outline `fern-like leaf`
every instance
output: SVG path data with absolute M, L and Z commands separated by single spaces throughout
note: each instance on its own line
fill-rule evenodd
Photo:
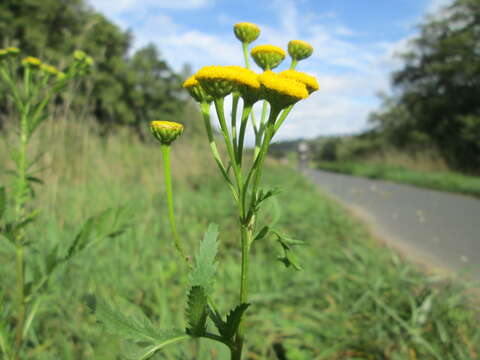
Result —
M 204 288 L 200 286 L 193 286 L 190 290 L 188 295 L 187 306 L 187 311 L 186 311 L 188 323 L 187 333 L 192 336 L 196 337 L 201 336 L 205 333 L 206 329 L 207 311 L 207 297 L 205 293 Z
M 214 278 L 217 267 L 215 260 L 218 248 L 218 226 L 214 224 L 210 224 L 200 245 L 199 250 L 195 257 L 195 262 L 194 267 L 190 275 L 190 281 L 192 286 L 200 286 L 205 290 L 206 294 L 210 294 L 212 291 L 214 282 Z
M 242 303 L 237 306 L 232 310 L 230 312 L 227 316 L 225 330 L 223 334 L 220 334 L 227 340 L 231 340 L 235 334 L 241 322 L 244 313 L 250 305 L 249 303 Z
M 128 355 L 133 359 L 140 360 L 148 359 L 166 346 L 175 342 L 190 338 L 184 331 L 178 330 L 159 330 L 155 329 L 149 320 L 144 316 L 136 318 L 124 316 L 120 311 L 103 301 L 95 301 L 89 298 L 89 305 L 95 312 L 98 321 L 103 324 L 107 332 L 116 335 L 122 336 L 124 339 L 133 341 L 136 344 L 134 352 Z

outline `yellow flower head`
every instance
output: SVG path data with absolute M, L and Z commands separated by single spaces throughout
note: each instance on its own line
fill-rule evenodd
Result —
M 202 68 L 195 74 L 195 78 L 205 90 L 210 95 L 214 98 L 221 98 L 242 87 L 258 89 L 260 86 L 254 73 L 240 67 L 234 66 L 206 66 Z
M 15 47 L 8 47 L 4 50 L 6 50 L 8 54 L 13 55 L 19 54 L 20 53 L 20 49 Z
M 41 68 L 43 71 L 45 73 L 49 75 L 58 75 L 60 71 L 55 67 L 50 65 L 45 64 L 41 64 Z
M 319 90 L 319 85 L 317 79 L 314 77 L 305 73 L 294 70 L 286 70 L 279 73 L 280 76 L 294 80 L 304 84 L 306 87 L 309 93 L 310 94 L 315 91 Z
M 161 144 L 165 145 L 169 145 L 179 136 L 183 133 L 184 128 L 182 124 L 176 122 L 164 121 L 152 121 L 150 124 L 150 129 L 153 135 Z
M 214 99 L 208 94 L 206 92 L 202 87 L 196 78 L 195 75 L 191 75 L 183 84 L 183 86 L 189 93 L 197 102 L 204 102 L 211 103 Z
M 279 47 L 272 45 L 262 45 L 254 47 L 251 51 L 251 54 L 256 64 L 264 70 L 270 70 L 276 67 L 282 62 L 286 55 L 284 50 Z
M 255 103 L 259 99 L 260 91 L 260 84 L 258 80 L 258 74 L 251 70 L 240 66 L 226 66 L 236 72 L 237 72 L 236 86 L 236 90 L 240 93 L 245 102 L 251 104 Z
M 263 97 L 269 101 L 272 105 L 276 105 L 282 108 L 288 106 L 308 97 L 308 92 L 304 84 L 294 80 L 279 75 L 271 71 L 266 71 L 257 77 L 262 86 Z
M 8 53 L 6 49 L 0 49 L 0 59 L 4 58 L 4 57 L 8 56 Z
M 249 44 L 258 38 L 260 34 L 260 29 L 257 25 L 250 23 L 246 22 L 242 22 L 234 25 L 234 33 L 238 40 L 242 41 L 241 42 Z
M 30 56 L 25 58 L 22 61 L 22 65 L 26 67 L 38 68 L 40 67 L 42 63 L 40 59 L 33 57 Z
M 308 43 L 304 41 L 300 40 L 291 40 L 288 44 L 288 50 L 289 54 L 294 60 L 299 61 L 307 58 L 312 55 L 313 51 L 313 47 Z

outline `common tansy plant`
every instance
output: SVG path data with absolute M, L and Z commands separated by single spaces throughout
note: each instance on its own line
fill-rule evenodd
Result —
M 261 186 L 262 172 L 271 141 L 296 103 L 307 98 L 320 88 L 315 77 L 295 70 L 298 62 L 309 57 L 314 49 L 306 41 L 292 40 L 288 45 L 288 51 L 291 61 L 289 70 L 273 72 L 287 56 L 287 52 L 280 47 L 270 44 L 254 46 L 249 55 L 249 45 L 260 36 L 260 28 L 254 24 L 242 22 L 233 26 L 234 35 L 242 44 L 244 66 L 230 65 L 226 66 L 212 65 L 203 67 L 185 81 L 183 86 L 199 105 L 212 155 L 231 193 L 238 210 L 239 246 L 241 253 L 238 301 L 227 311 L 218 308 L 215 301 L 215 273 L 217 269 L 216 254 L 219 247 L 217 225 L 210 225 L 194 258 L 183 244 L 175 225 L 173 201 L 173 189 L 170 176 L 170 161 L 169 156 L 171 144 L 184 131 L 181 124 L 156 120 L 151 123 L 150 128 L 155 138 L 160 142 L 164 157 L 166 194 L 174 244 L 190 273 L 190 288 L 187 296 L 185 329 L 151 334 L 152 324 L 138 325 L 105 304 L 97 305 L 97 318 L 107 326 L 115 319 L 140 335 L 129 337 L 145 348 L 139 359 L 147 359 L 170 344 L 193 338 L 205 338 L 222 343 L 229 349 L 231 360 L 241 360 L 246 347 L 245 342 L 248 328 L 248 335 L 255 332 L 254 328 L 248 327 L 247 311 L 255 305 L 250 303 L 248 290 L 250 257 L 252 248 L 256 242 L 272 240 L 278 242 L 279 254 L 278 259 L 288 267 L 299 270 L 301 266 L 292 254 L 292 248 L 303 243 L 283 235 L 271 224 L 259 228 L 258 221 L 261 216 L 260 210 L 267 200 L 277 195 L 279 190 Z M 255 146 L 247 162 L 245 152 L 245 136 L 248 125 L 252 127 L 255 137 Z M 228 95 L 232 97 L 232 107 L 229 112 L 230 118 L 225 115 L 225 99 Z M 260 119 L 256 119 L 252 110 L 255 104 L 262 104 L 262 114 Z M 227 155 L 222 156 L 217 147 L 218 138 L 223 140 Z M 262 71 L 258 73 L 250 68 L 250 56 Z M 213 131 L 215 121 L 218 125 L 220 138 Z M 211 117 L 211 107 L 215 109 L 217 122 Z

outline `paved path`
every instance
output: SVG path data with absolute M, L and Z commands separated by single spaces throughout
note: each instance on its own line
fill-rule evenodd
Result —
M 392 245 L 415 259 L 445 270 L 452 270 L 456 272 L 468 271 L 475 280 L 480 280 L 480 200 L 465 196 L 424 189 L 382 181 L 372 180 L 310 169 L 305 172 L 311 180 L 361 216 L 371 225 L 376 233 Z

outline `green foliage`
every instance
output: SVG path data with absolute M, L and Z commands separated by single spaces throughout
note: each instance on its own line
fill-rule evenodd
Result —
M 72 107 L 80 113 L 94 117 L 103 126 L 104 132 L 117 124 L 127 125 L 133 128 L 139 136 L 144 137 L 143 128 L 146 122 L 157 119 L 172 120 L 182 114 L 186 104 L 181 87 L 182 76 L 173 72 L 154 45 L 149 45 L 136 51 L 130 56 L 132 36 L 128 31 L 124 31 L 103 16 L 92 10 L 85 0 L 47 0 L 43 1 L 27 0 L 5 0 L 0 3 L 0 44 L 13 44 L 29 54 L 61 62 L 78 47 L 95 57 L 95 70 L 88 79 L 78 84 L 75 89 L 75 96 L 70 92 L 62 96 L 59 102 Z M 8 108 L 3 91 L 0 95 L 0 108 L 3 113 L 0 117 L 0 125 L 8 119 Z
M 138 348 L 128 354 L 130 359 L 141 360 L 148 359 L 168 345 L 188 338 L 182 330 L 175 330 L 161 331 L 157 330 L 145 316 L 137 317 L 126 317 L 118 310 L 103 301 L 96 301 L 91 299 L 89 306 L 96 315 L 98 321 L 102 323 L 107 331 L 112 334 L 120 336 L 137 344 Z
M 405 148 L 417 144 L 433 143 L 441 152 L 452 167 L 469 172 L 478 172 L 480 165 L 478 154 L 480 150 L 480 107 L 478 99 L 480 92 L 480 62 L 478 56 L 478 36 L 480 0 L 457 0 L 438 13 L 427 18 L 420 26 L 421 33 L 411 43 L 410 49 L 401 55 L 404 62 L 403 68 L 392 75 L 397 94 L 394 98 L 385 97 L 382 109 L 372 115 L 371 119 L 376 125 L 381 134 L 394 144 Z
M 227 316 L 225 325 L 221 332 L 219 328 L 219 330 L 221 335 L 228 341 L 232 340 L 239 327 L 242 320 L 243 315 L 250 305 L 251 304 L 243 303 L 238 305 L 233 309 L 229 313 Z
M 0 220 L 2 220 L 6 207 L 6 190 L 4 186 L 0 187 Z
M 200 286 L 193 286 L 190 290 L 187 301 L 187 308 L 186 313 L 188 326 L 187 329 L 187 333 L 192 336 L 197 337 L 204 335 L 206 330 L 206 322 L 208 313 L 207 302 L 207 297 L 204 288 Z
M 201 287 L 207 295 L 211 294 L 213 288 L 217 266 L 215 259 L 218 251 L 218 226 L 214 224 L 210 224 L 205 234 L 195 258 L 195 264 L 190 274 L 190 282 L 193 287 Z

